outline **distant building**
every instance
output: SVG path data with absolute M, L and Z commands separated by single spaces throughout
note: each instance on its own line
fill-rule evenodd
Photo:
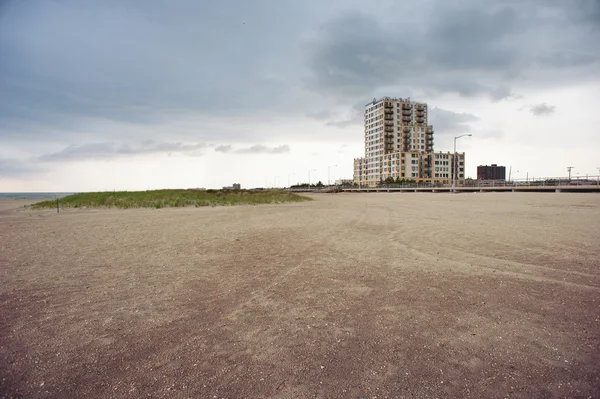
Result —
M 241 190 L 241 184 L 237 183 L 233 183 L 232 186 L 225 186 L 224 185 L 223 190 Z
M 493 164 L 489 166 L 485 165 L 481 165 L 477 167 L 477 180 L 506 180 L 506 170 L 505 166 L 498 166 L 497 164 Z
M 335 180 L 335 185 L 340 186 L 340 185 L 349 184 L 349 185 L 353 184 L 354 180 L 352 179 L 339 179 Z
M 413 180 L 421 183 L 450 184 L 454 173 L 459 186 L 463 183 L 465 172 L 465 153 L 434 152 L 433 126 L 428 124 L 428 104 L 401 98 L 384 97 L 379 100 L 375 99 L 364 107 L 364 157 L 354 159 L 354 183 L 364 186 L 375 186 L 387 179 Z

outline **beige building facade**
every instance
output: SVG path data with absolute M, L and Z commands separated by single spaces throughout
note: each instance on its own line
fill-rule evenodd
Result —
M 409 99 L 384 97 L 366 105 L 364 111 L 364 157 L 354 159 L 354 182 L 362 186 L 376 186 L 388 178 L 396 179 L 413 180 L 419 182 L 441 184 L 451 184 L 454 159 L 454 153 L 434 153 L 434 133 L 433 126 L 428 125 L 428 104 L 414 102 Z M 456 180 L 459 185 L 464 179 L 464 153 L 457 153 L 456 158 Z

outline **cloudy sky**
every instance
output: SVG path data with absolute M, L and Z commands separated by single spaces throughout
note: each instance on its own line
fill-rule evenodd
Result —
M 0 0 L 0 191 L 68 191 L 186 187 L 218 187 L 239 181 L 244 186 L 272 186 L 308 180 L 309 169 L 312 181 L 352 176 L 352 159 L 363 155 L 362 107 L 375 97 L 393 96 L 428 102 L 435 132 L 435 150 L 451 151 L 455 134 L 472 133 L 474 137 L 459 139 L 458 151 L 466 151 L 467 175 L 476 176 L 476 165 L 495 163 L 512 166 L 513 177 L 566 175 L 566 166 L 574 166 L 574 175 L 598 174 L 600 142 L 600 7 L 599 0 L 501 0 L 339 1 L 233 0 L 213 1 L 42 0 Z

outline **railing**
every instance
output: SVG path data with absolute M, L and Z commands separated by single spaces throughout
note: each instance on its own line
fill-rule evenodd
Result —
M 466 179 L 463 187 L 510 187 L 533 186 L 567 186 L 600 185 L 600 176 L 589 176 L 581 176 L 571 177 L 570 179 L 567 177 L 541 177 L 523 178 L 507 180 L 472 180 Z
M 512 187 L 516 188 L 523 187 L 567 187 L 590 186 L 600 186 L 600 175 L 598 176 L 582 176 L 572 177 L 569 181 L 569 177 L 553 177 L 521 179 L 501 180 L 488 180 L 462 179 L 456 178 L 456 188 L 499 187 Z M 448 181 L 448 183 L 432 182 L 398 183 L 385 183 L 372 187 L 362 185 L 360 188 L 452 188 L 452 176 L 447 178 L 431 178 L 434 179 L 443 179 Z M 348 186 L 342 188 L 359 188 L 359 186 Z

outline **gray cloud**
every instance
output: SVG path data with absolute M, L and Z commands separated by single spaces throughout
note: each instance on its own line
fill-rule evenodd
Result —
M 512 0 L 501 2 L 467 0 L 459 2 L 434 1 L 427 6 L 410 8 L 410 18 L 401 19 L 395 23 L 360 12 L 343 13 L 337 18 L 323 25 L 311 46 L 311 57 L 309 65 L 311 73 L 310 89 L 337 98 L 364 96 L 375 90 L 392 86 L 425 92 L 432 96 L 442 93 L 456 93 L 466 97 L 486 95 L 493 101 L 518 97 L 511 88 L 525 80 L 541 86 L 558 85 L 596 76 L 600 55 L 593 44 L 600 38 L 599 22 L 577 13 L 576 17 L 582 24 L 573 24 L 573 8 L 577 8 L 576 2 L 531 0 L 527 2 Z M 590 0 L 585 2 L 590 12 L 598 13 L 598 1 Z M 564 73 L 563 68 L 578 69 L 580 74 Z M 559 35 L 556 26 L 562 26 Z M 555 78 L 549 84 L 548 76 Z
M 231 151 L 232 150 L 232 146 L 230 145 L 220 145 L 214 148 L 216 152 L 221 152 L 226 153 Z
M 163 1 L 149 0 L 143 6 L 111 0 L 86 4 L 73 0 L 54 2 L 33 0 L 28 5 L 18 1 L 2 1 L 0 17 L 0 108 L 0 129 L 33 136 L 32 129 L 53 127 L 70 130 L 102 120 L 149 125 L 166 124 L 183 115 L 225 116 L 235 112 L 236 116 L 257 114 L 256 109 L 278 109 L 280 113 L 295 108 L 296 98 L 288 95 L 294 71 L 289 65 L 298 64 L 298 55 L 291 50 L 283 57 L 274 55 L 291 46 L 285 38 L 293 38 L 301 29 L 299 19 L 287 17 L 291 14 L 301 17 L 311 10 L 291 4 L 260 2 L 251 5 L 243 1 L 226 4 L 183 1 L 176 7 L 168 7 Z M 221 132 L 213 130 L 214 139 Z
M 600 38 L 600 3 L 596 0 L 463 0 L 459 1 L 433 0 L 425 2 L 382 0 L 375 16 L 371 6 L 362 1 L 350 0 L 332 7 L 315 0 L 284 2 L 234 0 L 224 3 L 183 0 L 174 6 L 158 0 L 146 0 L 141 4 L 111 0 L 99 2 L 29 0 L 0 2 L 0 143 L 35 140 L 67 146 L 63 158 L 75 157 L 79 142 L 91 145 L 77 150 L 95 157 L 122 155 L 144 148 L 93 148 L 99 144 L 117 142 L 122 138 L 119 126 L 129 127 L 127 139 L 137 143 L 148 138 L 166 140 L 158 128 L 169 131 L 169 141 L 243 142 L 252 143 L 270 139 L 268 129 L 257 128 L 275 114 L 283 118 L 312 118 L 334 128 L 361 127 L 363 104 L 374 96 L 393 95 L 427 100 L 433 105 L 437 96 L 448 93 L 494 101 L 517 98 L 524 88 L 551 88 L 597 79 L 600 54 L 596 48 Z M 341 130 L 328 129 L 328 135 L 307 131 L 302 139 L 344 140 Z M 294 129 L 281 129 L 276 140 L 289 143 Z M 452 129 L 466 128 L 441 120 L 435 130 Z M 330 109 L 348 109 L 348 115 L 334 115 Z M 60 153 L 43 155 L 60 159 Z M 181 129 L 180 120 L 189 124 Z
M 202 143 L 192 144 L 146 141 L 136 146 L 132 146 L 128 144 L 118 145 L 114 143 L 107 142 L 103 143 L 95 143 L 80 145 L 71 145 L 58 152 L 43 155 L 37 158 L 38 161 L 47 162 L 113 158 L 125 155 L 138 155 L 160 153 L 182 153 L 195 156 L 199 155 L 198 150 L 205 148 L 206 144 Z
M 536 116 L 549 116 L 555 113 L 556 106 L 550 105 L 546 103 L 542 103 L 531 106 L 529 110 L 532 114 Z
M 329 119 L 332 115 L 331 111 L 327 110 L 321 110 L 323 111 L 308 113 L 306 115 L 307 117 L 318 120 L 320 121 Z
M 234 151 L 235 153 L 240 154 L 279 154 L 291 152 L 290 151 L 289 145 L 285 144 L 286 145 L 282 145 L 275 147 L 270 147 L 262 145 L 254 145 L 248 148 L 239 149 Z
M 345 119 L 331 120 L 324 125 L 330 127 L 344 128 L 350 126 L 355 126 L 360 129 L 362 127 L 364 115 L 364 106 L 363 102 L 359 102 L 354 104 L 350 110 L 349 114 Z
M 39 173 L 41 169 L 36 168 L 32 165 L 16 159 L 0 158 L 0 177 L 20 177 L 34 173 Z
M 475 115 L 466 113 L 458 113 L 434 107 L 429 112 L 429 123 L 433 125 L 436 134 L 450 134 L 473 131 L 469 123 L 473 122 L 477 122 L 480 118 Z
M 493 101 L 500 101 L 506 99 L 520 99 L 523 97 L 522 96 L 516 93 L 512 92 L 510 88 L 507 86 L 500 86 L 490 91 L 490 95 Z
M 343 128 L 350 126 L 359 126 L 359 128 L 361 123 L 362 123 L 362 119 L 360 118 L 352 118 L 348 119 L 331 121 L 328 121 L 324 126 Z

